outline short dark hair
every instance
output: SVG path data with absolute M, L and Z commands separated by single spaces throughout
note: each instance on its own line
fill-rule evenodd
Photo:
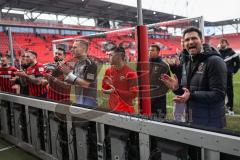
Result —
M 187 28 L 183 31 L 183 39 L 185 35 L 190 32 L 197 32 L 200 38 L 202 39 L 203 37 L 202 38 L 202 33 L 197 27 L 191 26 Z
M 5 59 L 9 60 L 11 59 L 11 56 L 8 54 L 5 55 L 1 57 L 3 58 L 7 58 Z
M 38 56 L 36 52 L 31 50 L 27 50 L 26 52 L 28 52 L 35 56 L 37 59 Z
M 64 48 L 59 47 L 56 49 L 62 51 L 65 56 L 66 52 Z
M 114 47 L 110 50 L 115 52 L 114 53 L 121 55 L 121 56 L 124 61 L 125 57 L 125 49 L 122 47 L 118 47 L 116 46 Z
M 75 42 L 79 42 L 77 43 L 82 44 L 86 46 L 86 48 L 87 50 L 89 46 L 89 42 L 87 40 L 83 39 L 76 39 Z
M 220 41 L 220 43 L 226 42 L 227 45 L 229 45 L 229 43 L 227 39 L 225 38 L 221 38 Z
M 11 55 L 7 54 L 6 57 L 9 61 L 11 59 Z
M 156 48 L 158 52 L 161 50 L 159 46 L 160 45 L 155 44 L 151 44 L 150 48 L 151 47 Z

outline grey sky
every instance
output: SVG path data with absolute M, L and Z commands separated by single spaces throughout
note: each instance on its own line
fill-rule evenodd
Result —
M 204 19 L 208 21 L 218 21 L 232 19 L 240 19 L 240 0 L 142 0 L 143 8 L 150 9 L 150 10 L 179 15 L 187 17 L 195 17 L 204 16 Z M 64 23 L 71 24 L 76 24 L 80 23 L 82 25 L 94 26 L 94 21 L 93 19 L 81 18 L 80 17 L 79 22 L 76 17 L 70 17 L 64 18 L 64 16 L 59 16 L 59 20 L 63 19 Z M 107 1 L 115 3 L 127 5 L 132 6 L 137 6 L 137 0 L 104 0 L 102 1 Z M 55 15 L 47 14 L 43 14 L 38 17 L 40 19 L 56 20 L 56 16 Z M 10 13 L 16 13 L 23 14 L 24 12 L 17 11 L 11 10 Z M 38 13 L 33 13 L 34 16 L 38 16 L 40 14 Z M 5 12 L 9 12 L 8 10 L 4 9 L 1 11 Z
M 205 20 L 210 21 L 218 21 L 223 20 L 240 18 L 240 0 L 142 0 L 142 4 L 143 8 L 173 14 L 180 15 L 188 17 L 193 17 L 204 16 Z M 103 0 L 106 1 L 122 4 L 133 6 L 137 6 L 137 0 Z

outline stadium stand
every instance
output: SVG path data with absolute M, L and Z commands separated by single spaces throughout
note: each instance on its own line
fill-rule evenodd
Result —
M 236 51 L 240 51 L 240 40 L 239 42 L 240 38 L 240 34 L 239 33 L 235 33 L 233 34 L 226 34 L 219 36 L 211 36 L 210 41 L 210 43 L 214 45 L 214 46 L 218 46 L 217 45 L 219 42 L 221 38 L 225 38 L 228 39 L 229 43 L 230 45 L 231 43 L 231 47 Z
M 142 91 L 148 91 L 148 83 L 143 83 L 146 71 L 141 69 L 142 62 L 148 61 L 148 46 L 156 43 L 161 48 L 160 53 L 164 60 L 177 64 L 177 59 L 176 51 L 181 50 L 181 37 L 176 33 L 193 24 L 204 30 L 197 19 L 187 21 L 185 17 L 148 10 L 144 10 L 144 24 L 153 24 L 152 28 L 148 26 L 148 45 L 147 40 L 147 33 L 142 37 L 137 29 L 130 28 L 136 26 L 136 7 L 116 4 L 97 0 L 59 0 L 44 0 L 39 1 L 23 0 L 4 1 L 0 6 L 8 11 L 0 14 L 0 52 L 4 54 L 10 54 L 9 44 L 12 36 L 12 43 L 15 59 L 22 55 L 22 61 L 17 58 L 15 65 L 27 73 L 28 69 L 19 66 L 24 63 L 22 52 L 26 50 L 31 50 L 38 53 L 38 62 L 44 63 L 47 70 L 46 73 L 52 76 L 45 75 L 45 68 L 41 65 L 38 69 L 34 68 L 28 72 L 40 71 L 42 75 L 34 74 L 37 80 L 41 79 L 40 85 L 46 87 L 46 79 L 49 87 L 55 86 L 56 91 L 61 92 L 61 87 L 71 89 L 71 100 L 71 104 L 64 101 L 51 101 L 37 97 L 28 97 L 9 94 L 4 92 L 0 92 L 0 146 L 2 138 L 42 159 L 77 160 L 106 160 L 111 159 L 120 160 L 167 160 L 172 159 L 235 160 L 240 158 L 240 141 L 239 134 L 240 128 L 235 123 L 239 124 L 239 96 L 238 91 L 235 106 L 237 115 L 227 117 L 227 126 L 221 130 L 217 130 L 203 126 L 196 126 L 186 123 L 172 121 L 173 103 L 173 92 L 167 92 L 167 101 L 168 115 L 166 119 L 155 119 L 155 115 L 149 116 L 143 112 L 143 100 L 145 101 Z M 134 63 L 127 63 L 138 75 L 139 95 L 134 101 L 134 107 L 140 112 L 134 117 L 125 113 L 120 116 L 114 111 L 110 113 L 106 112 L 108 99 L 108 95 L 104 95 L 102 84 L 104 73 L 111 63 L 108 53 L 113 45 L 124 46 L 127 60 Z M 97 64 L 97 75 L 90 73 L 90 69 L 95 70 L 95 64 L 88 60 L 85 64 L 91 64 L 93 68 L 83 68 L 88 71 L 86 75 L 89 79 L 97 79 L 97 97 L 98 105 L 97 111 L 89 106 L 75 105 L 75 100 L 78 96 L 76 82 L 83 80 L 74 77 L 82 67 L 76 68 L 76 59 L 69 60 L 71 56 L 72 42 L 80 37 L 89 41 L 88 54 Z M 234 50 L 240 51 L 240 33 L 226 34 L 222 31 L 222 35 L 210 35 L 205 41 L 216 47 L 223 36 L 228 40 Z M 95 27 L 81 25 L 80 18 L 87 16 L 85 20 L 94 19 Z M 32 77 L 19 77 L 20 88 L 28 87 L 25 83 L 29 84 Z M 78 25 L 63 24 L 63 20 L 72 16 L 76 16 Z M 42 13 L 56 15 L 56 20 L 45 20 L 38 18 Z M 118 68 L 119 78 L 119 84 L 134 72 L 124 75 Z M 205 22 L 210 26 L 227 25 L 230 20 L 219 23 Z M 25 13 L 18 16 L 11 13 L 11 9 L 19 9 Z M 72 72 L 66 73 L 61 69 L 66 64 Z M 0 148 L 0 153 L 6 149 L 12 155 L 11 148 Z M 114 75 L 110 74 L 108 84 L 112 83 Z M 117 89 L 115 99 L 123 99 L 119 94 Z M 41 86 L 35 85 L 37 89 L 32 89 L 35 93 L 39 91 Z M 239 88 L 239 73 L 236 82 L 235 86 Z M 36 17 L 28 14 L 33 12 L 40 14 Z M 113 28 L 109 27 L 115 20 L 120 23 L 113 24 Z M 75 46 L 76 52 L 80 51 L 81 47 Z M 64 64 L 59 61 L 62 53 Z M 16 154 L 17 159 L 21 158 L 21 154 Z M 54 51 L 56 51 L 55 60 L 53 64 Z M 128 81 L 132 83 L 133 78 L 129 77 Z M 63 47 L 66 51 L 66 60 L 64 50 L 58 47 Z M 67 82 L 71 76 L 74 81 Z M 57 83 L 58 79 L 66 83 Z M 0 57 L 2 62 L 7 58 Z M 146 103 L 144 108 L 151 106 Z M 165 21 L 165 26 L 159 24 Z M 6 159 L 2 154 L 0 159 Z M 34 55 L 31 51 L 26 54 Z M 27 21 L 24 16 L 29 16 Z M 80 111 L 77 115 L 74 111 Z M 78 61 L 82 62 L 81 56 Z M 157 70 L 158 66 L 152 69 Z M 18 77 L 20 73 L 15 73 Z M 33 160 L 35 158 L 26 158 Z M 121 50 L 117 51 L 122 54 Z
M 71 35 L 49 34 L 45 34 L 23 33 L 13 33 L 13 42 L 14 50 L 17 57 L 20 54 L 22 50 L 30 49 L 35 51 L 35 50 L 39 52 L 39 58 L 40 62 L 45 63 L 52 61 L 53 56 L 52 45 L 52 41 L 54 40 L 73 37 L 80 36 L 78 35 Z M 90 56 L 102 59 L 108 58 L 103 47 L 107 41 L 112 41 L 118 44 L 124 42 L 128 44 L 130 43 L 135 44 L 135 40 L 132 38 L 124 36 L 119 37 L 103 38 L 96 38 L 92 39 L 89 49 Z M 177 48 L 181 48 L 180 45 L 180 41 L 181 37 L 176 36 L 176 37 L 171 36 L 169 39 L 153 38 L 149 38 L 149 44 L 158 44 L 161 48 L 161 55 L 166 56 L 170 55 L 175 54 Z M 230 43 L 232 48 L 238 52 L 240 49 L 240 44 L 239 40 L 240 38 L 240 34 L 225 34 L 224 37 L 228 39 Z M 3 32 L 0 32 L 0 36 L 2 37 L 2 47 L 0 48 L 0 52 L 4 53 L 8 53 L 8 44 L 7 46 L 9 40 L 7 34 Z M 224 36 L 211 36 L 209 43 L 216 47 L 220 39 Z M 127 50 L 127 54 L 131 60 L 136 59 L 136 55 L 130 54 L 130 50 Z
M 22 50 L 26 50 L 28 49 L 36 51 L 40 52 L 39 53 L 39 58 L 40 62 L 45 63 L 46 63 L 52 60 L 53 56 L 52 51 L 52 41 L 55 40 L 59 39 L 73 37 L 78 35 L 69 35 L 65 36 L 57 34 L 44 34 L 24 33 L 13 33 L 13 42 L 14 50 L 17 57 Z M 134 44 L 135 40 L 131 38 L 122 36 L 122 37 L 115 38 L 111 38 L 111 40 L 106 39 L 102 38 L 94 38 L 91 42 L 89 49 L 89 52 L 91 56 L 102 59 L 107 58 L 105 52 L 102 45 L 108 41 L 112 41 L 116 43 L 117 44 L 119 44 L 123 42 L 127 45 L 130 43 Z M 149 39 L 149 44 L 158 44 L 160 45 L 162 49 L 161 54 L 166 55 L 175 53 L 177 47 L 178 48 L 179 47 L 177 40 L 172 41 L 172 39 Z M 3 42 L 4 46 L 0 48 L 2 53 L 6 53 L 8 51 L 8 47 L 7 45 L 8 41 L 8 37 L 5 33 L 1 32 L 0 34 L 3 38 Z M 127 54 L 129 57 L 130 53 L 130 50 L 127 50 Z

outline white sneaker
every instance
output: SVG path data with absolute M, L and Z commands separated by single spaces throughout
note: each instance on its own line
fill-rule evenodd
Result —
M 234 111 L 232 111 L 228 110 L 228 115 L 234 115 Z

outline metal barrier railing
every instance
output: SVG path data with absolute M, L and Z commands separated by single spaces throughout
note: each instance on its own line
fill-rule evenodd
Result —
M 66 105 L 53 102 L 14 95 L 4 93 L 0 93 L 1 107 L 1 137 L 13 143 L 27 151 L 30 152 L 43 159 L 82 159 L 95 159 L 102 160 L 107 159 L 108 155 L 112 159 L 130 159 L 130 152 L 136 153 L 135 159 L 145 160 L 152 159 L 155 153 L 159 151 L 163 160 L 170 156 L 174 156 L 179 159 L 184 159 L 184 156 L 180 158 L 179 154 L 173 152 L 179 152 L 183 154 L 187 150 L 192 148 L 188 146 L 196 147 L 200 150 L 201 156 L 201 160 L 220 160 L 222 154 L 227 154 L 240 157 L 240 137 L 207 131 L 149 120 L 141 117 L 132 117 L 128 115 L 122 115 L 95 110 L 82 107 Z M 25 127 L 21 125 L 19 118 L 22 116 L 19 108 L 23 107 L 23 112 L 26 117 L 23 121 L 25 121 Z M 27 140 L 22 138 L 20 132 L 25 133 L 22 128 L 26 128 Z M 8 124 L 11 124 L 12 128 L 11 132 L 6 128 L 10 128 Z M 133 145 L 137 146 L 135 152 L 133 152 Z M 58 138 L 65 134 L 65 139 Z M 43 132 L 42 139 L 39 135 Z M 185 158 L 187 158 L 190 155 L 186 154 Z M 56 119 L 57 116 L 63 120 Z M 39 121 L 41 121 L 41 125 L 39 126 Z

